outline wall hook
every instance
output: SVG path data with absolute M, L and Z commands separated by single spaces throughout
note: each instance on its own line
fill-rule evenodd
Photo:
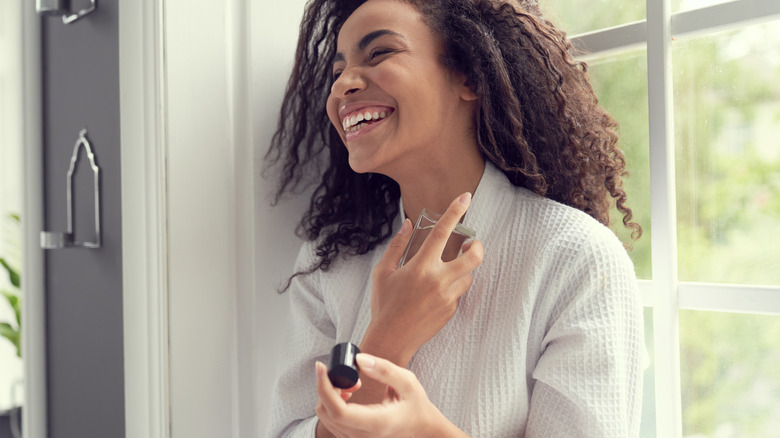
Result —
M 61 15 L 63 23 L 70 24 L 82 18 L 97 9 L 97 0 L 91 0 L 91 6 L 74 13 L 70 13 L 70 0 L 36 0 L 36 9 L 39 14 L 44 15 Z
M 71 247 L 100 248 L 101 244 L 100 213 L 100 195 L 99 168 L 96 163 L 94 154 L 87 138 L 87 131 L 86 128 L 79 131 L 79 137 L 75 144 L 67 176 L 67 230 L 65 233 L 59 232 L 41 231 L 41 247 L 44 249 L 55 249 Z M 78 159 L 80 147 L 84 147 L 86 156 L 89 160 L 94 177 L 95 239 L 90 242 L 75 242 L 73 224 L 74 220 L 73 211 L 73 198 L 72 194 L 73 177 Z

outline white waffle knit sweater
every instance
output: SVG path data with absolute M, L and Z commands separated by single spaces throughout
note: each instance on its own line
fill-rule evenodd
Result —
M 644 350 L 642 313 L 633 266 L 620 242 L 610 230 L 582 212 L 512 186 L 503 174 L 489 162 L 463 223 L 476 230 L 485 248 L 483 263 L 474 273 L 474 281 L 449 323 L 416 353 L 409 366 L 421 382 L 430 400 L 449 420 L 473 437 L 633 437 L 638 435 L 642 392 Z M 328 272 L 320 271 L 294 279 L 290 290 L 291 316 L 287 346 L 274 392 L 270 437 L 315 437 L 316 423 L 315 359 L 326 362 L 331 347 L 339 342 L 360 343 L 370 320 L 370 272 L 387 248 L 383 244 L 367 255 L 335 261 Z M 296 269 L 308 268 L 315 259 L 313 243 L 305 243 L 300 251 Z

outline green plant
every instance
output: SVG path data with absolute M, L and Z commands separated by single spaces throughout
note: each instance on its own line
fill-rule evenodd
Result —
M 0 256 L 0 265 L 7 271 L 11 284 L 16 291 L 2 290 L 0 292 L 10 305 L 14 312 L 15 316 L 15 326 L 10 323 L 4 322 L 0 322 L 0 336 L 4 337 L 10 341 L 16 348 L 17 356 L 21 358 L 21 300 L 20 296 L 21 284 L 21 278 L 19 270 L 15 268 L 4 258 Z M 20 220 L 19 215 L 10 215 L 11 219 L 18 224 Z

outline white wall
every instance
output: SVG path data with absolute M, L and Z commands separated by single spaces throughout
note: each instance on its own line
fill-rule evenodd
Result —
M 120 43 L 123 108 L 123 211 L 126 379 L 128 437 L 193 438 L 219 436 L 236 438 L 264 436 L 268 423 L 271 390 L 287 319 L 287 297 L 278 295 L 275 288 L 291 274 L 300 243 L 293 231 L 307 201 L 302 198 L 271 209 L 267 196 L 274 184 L 260 179 L 261 160 L 272 137 L 297 38 L 304 0 L 282 2 L 235 0 L 219 3 L 184 0 L 141 0 L 122 4 Z
M 292 272 L 292 266 L 301 242 L 293 236 L 294 229 L 308 201 L 306 196 L 270 208 L 268 195 L 273 187 L 273 182 L 262 180 L 259 176 L 260 161 L 266 151 L 277 122 L 281 101 L 290 71 L 297 41 L 297 35 L 305 0 L 288 0 L 283 2 L 256 2 L 252 4 L 251 17 L 252 63 L 252 92 L 253 136 L 258 167 L 255 189 L 256 197 L 256 233 L 255 246 L 257 265 L 256 315 L 258 351 L 257 383 L 258 399 L 258 420 L 261 433 L 264 434 L 268 423 L 270 397 L 277 361 L 284 338 L 284 329 L 288 312 L 288 301 L 286 295 L 278 295 L 275 290 Z

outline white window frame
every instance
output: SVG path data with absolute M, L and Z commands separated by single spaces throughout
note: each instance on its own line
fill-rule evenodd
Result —
M 22 2 L 21 12 L 22 26 L 22 42 L 21 55 L 23 107 L 23 190 L 24 196 L 22 212 L 23 256 L 23 273 L 44 273 L 44 256 L 40 244 L 40 232 L 43 228 L 43 151 L 41 29 L 40 18 L 30 2 Z M 47 383 L 45 279 L 43 275 L 25 275 L 23 287 L 24 298 L 22 319 L 25 389 L 22 427 L 24 438 L 45 438 L 48 434 L 48 400 Z
M 780 3 L 776 0 L 738 0 L 704 8 L 676 13 L 671 13 L 671 0 L 646 0 L 647 20 L 573 36 L 572 40 L 575 46 L 586 51 L 585 60 L 642 47 L 647 48 L 650 150 L 652 279 L 639 281 L 644 305 L 653 309 L 655 366 L 656 434 L 660 437 L 682 437 L 682 409 L 681 404 L 679 323 L 678 310 L 683 309 L 718 311 L 736 313 L 780 315 L 780 287 L 684 282 L 678 281 L 675 186 L 673 103 L 672 92 L 672 40 L 679 37 L 706 34 L 780 18 Z

